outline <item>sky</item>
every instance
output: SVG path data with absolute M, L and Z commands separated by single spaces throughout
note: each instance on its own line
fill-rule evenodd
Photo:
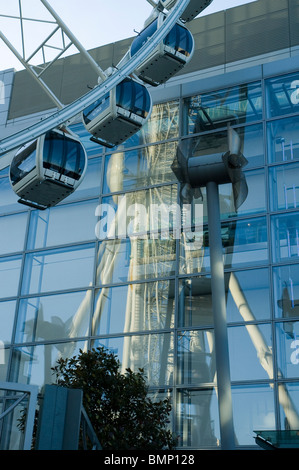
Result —
M 152 10 L 152 6 L 145 0 L 48 0 L 48 2 L 79 41 L 87 50 L 133 36 L 142 29 L 144 22 Z M 23 22 L 23 29 L 25 41 L 25 53 L 27 58 L 35 50 L 53 29 L 53 25 L 27 20 Z M 22 53 L 21 44 L 21 30 L 19 20 L 11 18 L 0 16 L 0 29 L 18 51 Z M 49 14 L 40 0 L 21 0 L 23 17 L 39 19 L 50 19 Z M 0 70 L 14 68 L 18 70 L 24 68 L 0 38 Z M 259 0 L 213 0 L 212 4 L 202 12 L 200 16 L 207 15 L 219 11 Z M 11 0 L 7 2 L 0 0 L 0 15 L 17 16 L 19 11 L 19 0 Z M 69 49 L 68 54 L 77 52 L 77 49 Z M 36 56 L 37 63 L 41 63 L 41 58 Z M 49 50 L 49 54 L 56 54 L 55 50 Z

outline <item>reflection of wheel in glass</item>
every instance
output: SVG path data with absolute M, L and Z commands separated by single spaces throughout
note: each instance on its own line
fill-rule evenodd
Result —
M 189 21 L 210 4 L 212 0 L 167 0 L 161 1 L 147 0 L 153 7 L 152 13 L 145 23 L 144 30 L 139 34 L 117 66 L 104 71 L 100 67 L 77 40 L 46 0 L 39 0 L 51 15 L 56 26 L 55 32 L 60 29 L 63 37 L 67 38 L 55 59 L 38 67 L 31 65 L 30 58 L 26 60 L 12 45 L 0 30 L 0 37 L 50 97 L 58 111 L 53 112 L 50 116 L 32 126 L 2 140 L 0 147 L 0 155 L 6 155 L 0 168 L 8 166 L 14 157 L 15 150 L 31 142 L 35 142 L 21 151 L 22 163 L 24 167 L 32 160 L 36 160 L 36 164 L 31 171 L 34 177 L 24 171 L 24 178 L 20 177 L 18 183 L 12 182 L 12 187 L 21 197 L 21 202 L 45 208 L 54 205 L 76 189 L 85 174 L 81 167 L 82 173 L 70 189 L 69 178 L 65 179 L 69 159 L 74 159 L 73 147 L 76 140 L 69 129 L 70 124 L 80 116 L 86 128 L 91 134 L 91 139 L 102 145 L 113 147 L 123 142 L 131 135 L 137 132 L 147 120 L 151 111 L 151 97 L 148 90 L 141 82 L 145 82 L 156 86 L 167 81 L 191 59 L 194 47 L 193 37 L 183 22 Z M 94 89 L 67 106 L 63 106 L 52 91 L 42 79 L 42 73 L 64 54 L 63 53 L 73 44 L 84 56 L 96 71 L 98 77 L 98 84 Z M 60 145 L 61 152 L 59 170 L 50 172 L 45 171 L 43 149 L 42 143 L 50 131 L 54 132 L 56 137 L 63 135 L 74 144 Z M 35 180 L 35 189 L 30 200 L 29 192 L 24 192 L 29 180 Z M 20 150 L 11 165 L 14 169 L 20 158 Z M 56 196 L 49 195 L 49 182 L 51 189 L 55 186 Z M 45 40 L 36 50 L 43 50 L 46 44 Z M 38 172 L 38 168 L 44 170 Z

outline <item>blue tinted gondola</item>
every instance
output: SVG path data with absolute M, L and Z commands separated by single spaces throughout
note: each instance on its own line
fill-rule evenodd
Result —
M 93 140 L 107 147 L 113 147 L 122 143 L 139 130 L 145 123 L 150 115 L 152 104 L 151 96 L 144 85 L 130 78 L 126 78 L 108 93 L 88 107 L 83 112 L 82 119 L 86 128 L 93 136 Z
M 177 23 L 148 57 L 139 65 L 135 71 L 136 76 L 143 81 L 152 85 L 157 86 L 165 82 L 185 66 L 191 59 L 194 49 L 194 40 L 192 35 L 189 30 L 181 23 Z M 139 50 L 161 25 L 165 18 L 164 14 L 160 13 L 157 18 L 150 23 L 133 41 L 130 50 L 131 58 Z
M 80 184 L 85 174 L 87 163 L 87 157 L 85 149 L 79 140 L 71 134 L 57 130 L 51 130 L 42 136 L 27 144 L 18 151 L 12 161 L 10 167 L 10 180 L 13 190 L 20 198 L 18 202 L 40 209 L 45 209 L 55 205 L 74 191 Z

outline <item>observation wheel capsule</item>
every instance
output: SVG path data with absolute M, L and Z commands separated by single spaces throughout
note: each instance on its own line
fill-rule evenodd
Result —
M 130 78 L 125 78 L 123 81 L 83 111 L 82 116 L 83 123 L 85 127 L 93 136 L 91 139 L 104 146 L 112 148 L 122 143 L 138 131 L 145 123 L 150 115 L 152 107 L 152 101 L 151 96 L 146 87 L 142 84 Z
M 147 83 L 153 86 L 157 86 L 164 83 L 180 70 L 190 61 L 194 51 L 194 40 L 191 33 L 181 22 L 177 22 L 175 25 L 149 56 L 136 68 L 135 73 L 138 78 Z M 130 50 L 131 57 L 135 55 L 138 51 L 157 30 L 161 25 L 165 19 L 164 13 L 159 13 L 157 17 L 148 25 L 144 29 L 133 41 Z
M 10 166 L 10 182 L 13 190 L 21 198 L 17 201 L 31 207 L 43 210 L 56 205 L 77 189 L 84 177 L 87 165 L 87 155 L 83 145 L 77 137 L 70 133 L 55 129 L 50 131 L 25 145 L 18 150 L 13 159 Z

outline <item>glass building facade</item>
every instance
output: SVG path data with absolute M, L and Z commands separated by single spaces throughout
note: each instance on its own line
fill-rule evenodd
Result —
M 124 369 L 145 369 L 152 397 L 170 396 L 172 401 L 171 429 L 179 436 L 178 449 L 221 449 L 221 424 L 219 420 L 206 198 L 205 188 L 193 192 L 189 203 L 203 206 L 203 226 L 198 228 L 194 219 L 192 236 L 175 236 L 175 226 L 170 217 L 166 236 L 151 236 L 149 218 L 144 220 L 143 237 L 133 237 L 140 227 L 134 226 L 134 217 L 142 204 L 148 215 L 153 204 L 182 204 L 182 186 L 171 169 L 179 142 L 189 140 L 195 143 L 199 154 L 224 154 L 227 150 L 227 125 L 233 126 L 241 138 L 242 152 L 248 161 L 244 173 L 248 186 L 248 197 L 236 212 L 231 184 L 220 185 L 221 228 L 223 245 L 229 352 L 234 428 L 237 447 L 255 446 L 254 430 L 299 429 L 299 215 L 297 207 L 299 203 L 299 73 L 284 73 L 270 77 L 230 84 L 154 104 L 152 115 L 144 128 L 119 147 L 112 150 L 93 144 L 81 123 L 74 125 L 73 130 L 78 133 L 88 152 L 89 164 L 85 179 L 76 192 L 55 207 L 44 211 L 32 210 L 19 204 L 10 186 L 7 169 L 0 174 L 0 312 L 1 340 L 4 344 L 5 360 L 0 366 L 0 380 L 42 386 L 53 381 L 51 369 L 59 357 L 71 357 L 82 350 L 102 345 L 116 353 Z M 124 213 L 127 232 L 122 238 L 102 225 L 103 215 L 98 208 L 111 209 L 110 230 Z M 106 238 L 98 236 L 101 229 L 106 231 Z M 133 212 L 124 211 L 124 202 Z

